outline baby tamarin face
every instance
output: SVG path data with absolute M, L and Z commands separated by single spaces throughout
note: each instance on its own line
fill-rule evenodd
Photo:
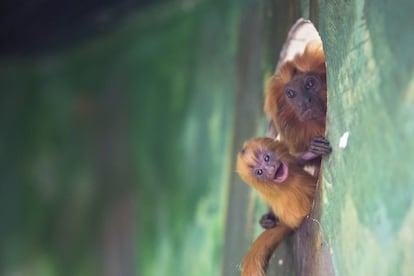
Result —
M 245 142 L 243 149 L 238 155 L 237 168 L 238 173 L 249 183 L 250 182 L 265 183 L 267 184 L 272 183 L 278 184 L 284 182 L 287 178 L 289 173 L 288 162 L 288 158 L 283 158 L 287 154 L 287 148 L 283 145 L 269 138 L 256 138 Z
M 250 164 L 251 169 L 251 173 L 254 174 L 257 179 L 262 181 L 269 182 L 273 182 L 280 183 L 284 181 L 287 177 L 288 173 L 288 167 L 283 161 L 279 159 L 276 152 L 274 152 L 269 149 L 264 149 L 256 153 L 254 157 L 255 161 Z

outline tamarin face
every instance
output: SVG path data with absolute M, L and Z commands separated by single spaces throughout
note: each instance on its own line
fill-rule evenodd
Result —
M 284 162 L 279 159 L 276 153 L 268 149 L 264 149 L 263 151 L 257 152 L 255 157 L 256 161 L 251 164 L 251 168 L 252 172 L 258 180 L 266 182 L 273 182 L 280 183 L 284 181 L 287 177 L 288 173 L 288 167 Z
M 289 105 L 292 106 L 295 111 L 297 118 L 302 121 L 318 120 L 325 117 L 326 111 L 326 95 L 325 83 L 319 75 L 311 72 L 297 72 L 285 86 L 284 91 L 286 100 Z
M 238 173 L 249 183 L 249 179 L 254 179 L 256 183 L 273 183 L 278 184 L 283 182 L 287 179 L 289 171 L 288 164 L 281 157 L 281 153 L 285 152 L 285 148 L 280 145 L 280 152 L 277 151 L 278 143 L 269 138 L 261 138 L 259 139 L 254 139 L 247 141 L 244 145 L 243 150 L 238 154 L 237 169 Z

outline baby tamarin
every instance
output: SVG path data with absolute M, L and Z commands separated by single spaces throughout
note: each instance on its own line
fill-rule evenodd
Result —
M 300 163 L 304 163 L 310 160 L 319 159 L 318 157 L 330 152 L 330 146 L 328 141 L 324 138 L 325 132 L 327 101 L 326 73 L 325 58 L 321 40 L 316 40 L 309 43 L 302 54 L 296 55 L 292 61 L 288 61 L 281 65 L 276 73 L 271 78 L 268 84 L 264 107 L 265 112 L 270 121 L 270 127 L 273 131 L 275 135 L 279 134 L 281 140 L 287 144 L 291 153 L 299 158 Z
M 245 142 L 242 151 L 238 154 L 237 161 L 237 171 L 241 178 L 248 184 L 256 189 L 263 201 L 270 205 L 272 210 L 279 219 L 279 224 L 275 227 L 265 230 L 256 240 L 251 247 L 246 255 L 242 265 L 242 276 L 259 276 L 264 275 L 270 257 L 277 246 L 284 237 L 299 226 L 304 218 L 309 214 L 312 204 L 317 178 L 306 172 L 298 162 L 297 158 L 291 155 L 287 146 L 284 142 L 276 141 L 270 138 L 254 138 Z

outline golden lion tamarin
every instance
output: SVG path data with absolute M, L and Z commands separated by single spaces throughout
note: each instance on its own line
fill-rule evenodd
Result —
M 312 160 L 330 152 L 331 148 L 328 141 L 324 138 L 325 132 L 327 101 L 326 71 L 325 58 L 321 40 L 316 40 L 308 44 L 303 53 L 295 56 L 293 60 L 285 62 L 270 79 L 267 88 L 264 107 L 265 112 L 270 121 L 270 128 L 273 128 L 274 132 L 280 135 L 280 140 L 286 143 L 291 153 L 299 158 L 299 161 L 303 163 Z
M 297 228 L 305 217 L 309 214 L 312 204 L 317 178 L 306 172 L 298 162 L 297 158 L 291 155 L 287 146 L 284 142 L 276 141 L 270 138 L 255 138 L 245 142 L 242 151 L 238 154 L 237 161 L 237 172 L 244 181 L 255 189 L 256 189 L 263 201 L 270 205 L 271 209 L 279 219 L 279 224 L 266 230 L 258 237 L 249 250 L 244 259 L 242 266 L 242 276 L 259 276 L 264 275 L 270 257 L 276 247 L 292 230 Z

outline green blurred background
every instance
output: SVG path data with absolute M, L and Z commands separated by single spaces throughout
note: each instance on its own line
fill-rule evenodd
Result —
M 2 33 L 2 55 L 0 63 L 1 110 L 0 259 L 1 275 L 219 275 L 221 266 L 228 179 L 233 172 L 230 142 L 233 129 L 236 59 L 239 17 L 246 3 L 237 1 L 172 1 L 153 3 L 125 1 L 119 2 L 79 1 L 58 4 L 42 1 L 10 1 L 4 14 Z

